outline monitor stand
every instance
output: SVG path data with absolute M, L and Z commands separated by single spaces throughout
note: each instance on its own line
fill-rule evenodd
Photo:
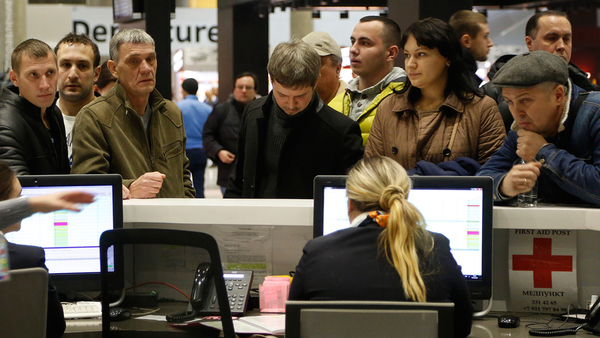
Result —
M 476 318 L 482 318 L 488 314 L 491 311 L 493 302 L 493 298 L 489 298 L 491 299 L 485 300 L 476 300 L 475 303 L 475 311 L 476 311 L 480 309 L 482 311 L 474 312 L 473 317 Z M 487 300 L 487 306 L 488 307 L 484 308 L 483 307 L 484 305 Z

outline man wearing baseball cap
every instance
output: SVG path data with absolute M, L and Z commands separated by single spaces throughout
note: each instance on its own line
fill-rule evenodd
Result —
M 316 91 L 323 102 L 338 111 L 342 113 L 342 105 L 343 97 L 346 87 L 346 83 L 340 79 L 340 74 L 342 66 L 342 59 L 341 50 L 337 42 L 326 32 L 315 31 L 308 34 L 302 40 L 314 48 L 321 59 L 320 77 L 316 87 Z
M 600 205 L 600 92 L 586 92 L 570 81 L 567 63 L 559 56 L 545 51 L 532 51 L 514 57 L 501 68 L 492 80 L 493 85 L 501 89 L 514 120 L 504 144 L 478 172 L 477 176 L 491 176 L 494 180 L 495 201 L 508 201 L 519 194 L 529 192 L 538 181 L 538 197 L 541 202 L 558 203 L 584 203 Z M 526 160 L 526 164 L 513 164 L 520 158 Z

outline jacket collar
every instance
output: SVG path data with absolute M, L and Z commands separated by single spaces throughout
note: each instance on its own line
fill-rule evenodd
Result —
M 464 62 L 469 72 L 474 73 L 476 72 L 478 68 L 476 62 L 473 55 L 472 54 L 468 48 L 462 47 L 462 51 Z
M 409 110 L 416 112 L 413 103 L 409 99 L 409 92 L 416 89 L 411 86 L 408 89 L 403 95 L 399 95 L 393 106 L 391 107 L 393 112 L 401 112 Z M 446 97 L 446 98 L 441 107 L 447 107 L 459 113 L 465 113 L 465 106 L 463 102 L 452 92 Z
M 389 84 L 394 83 L 399 83 L 407 81 L 407 77 L 406 73 L 402 68 L 398 67 L 394 67 L 386 76 L 375 85 L 371 87 L 366 88 L 362 91 L 358 90 L 358 85 L 360 80 L 360 76 L 352 80 L 347 84 L 346 91 L 350 93 L 366 94 L 368 95 L 373 93 L 378 94 L 386 88 Z
M 165 100 L 155 87 L 150 94 L 148 102 L 152 110 L 155 111 L 159 110 L 159 111 L 163 112 L 164 108 Z M 133 110 L 133 108 L 128 98 L 127 97 L 126 92 L 122 85 L 120 85 L 120 81 L 117 80 L 114 87 L 110 90 L 115 90 L 115 95 L 125 104 L 126 108 Z
M 1 99 L 13 105 L 19 109 L 22 113 L 41 119 L 41 108 L 33 104 L 23 97 L 19 95 L 19 88 L 13 85 L 9 85 L 4 91 L 1 95 Z M 46 108 L 46 113 L 53 118 L 53 113 L 56 102 L 56 98 L 50 107 Z

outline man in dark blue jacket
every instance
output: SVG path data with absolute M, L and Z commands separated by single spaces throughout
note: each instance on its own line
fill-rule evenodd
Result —
M 545 51 L 533 51 L 514 57 L 501 68 L 492 81 L 493 85 L 501 88 L 503 96 L 515 121 L 503 145 L 479 171 L 477 176 L 491 176 L 494 180 L 495 201 L 507 201 L 518 195 L 529 191 L 538 183 L 538 196 L 541 202 L 560 203 L 590 203 L 600 206 L 600 93 L 594 92 L 581 95 L 585 91 L 571 82 L 566 61 L 559 56 Z M 524 159 L 527 164 L 513 164 L 520 158 Z
M 198 82 L 193 77 L 183 80 L 182 89 L 184 100 L 178 102 L 177 104 L 182 113 L 187 141 L 186 146 L 186 154 L 189 160 L 188 170 L 191 172 L 193 184 L 196 191 L 195 198 L 204 198 L 204 179 L 207 162 L 207 158 L 202 139 L 203 129 L 208 117 L 212 110 L 211 106 L 203 102 L 199 101 L 196 95 L 198 90 Z
M 320 57 L 314 49 L 303 41 L 295 41 L 288 43 L 281 43 L 274 50 L 267 67 L 273 87 L 272 91 L 268 96 L 255 100 L 246 107 L 240 126 L 235 169 L 229 179 L 225 197 L 266 198 L 302 198 L 309 199 L 313 197 L 313 180 L 316 175 L 328 175 L 343 174 L 363 156 L 363 148 L 359 125 L 355 122 L 324 104 L 315 91 L 320 72 Z

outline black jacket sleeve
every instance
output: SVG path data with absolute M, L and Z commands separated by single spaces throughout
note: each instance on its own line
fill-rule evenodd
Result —
M 454 304 L 454 336 L 457 338 L 467 337 L 470 333 L 472 324 L 473 308 L 470 297 L 470 292 L 464 276 L 462 273 L 461 268 L 456 262 L 450 250 L 449 240 L 445 237 L 440 235 L 435 235 L 435 245 L 434 250 L 440 261 L 450 285 L 448 286 L 450 290 L 450 299 Z
M 23 148 L 20 143 L 14 130 L 6 126 L 0 126 L 0 160 L 7 164 L 13 171 L 17 175 L 28 175 L 30 174 L 28 166 L 26 162 Z
M 219 161 L 218 154 L 220 150 L 225 148 L 220 144 L 219 139 L 219 131 L 221 127 L 222 123 L 222 111 L 223 105 L 217 105 L 208 117 L 204 125 L 203 130 L 203 134 L 202 138 L 203 142 L 203 147 L 207 155 L 211 160 L 215 162 Z
M 224 196 L 224 198 L 241 198 L 243 190 L 244 169 L 246 144 L 245 145 L 246 131 L 248 123 L 248 114 L 247 111 L 242 115 L 237 146 L 237 152 L 234 163 L 234 168 L 229 178 Z
M 339 163 L 340 167 L 338 171 L 340 175 L 344 175 L 364 156 L 364 148 L 362 144 L 362 139 L 360 127 L 358 123 L 353 121 L 348 126 L 344 133 L 342 141 L 342 145 L 341 158 Z

